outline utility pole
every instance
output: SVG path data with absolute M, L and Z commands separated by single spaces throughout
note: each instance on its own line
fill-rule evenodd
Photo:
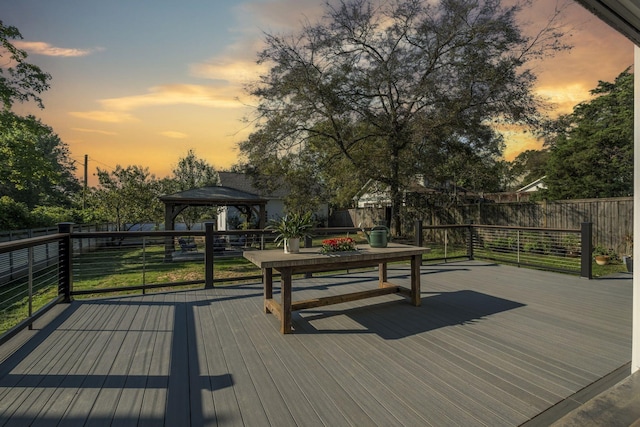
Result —
M 84 186 L 83 190 L 82 209 L 84 210 L 86 206 L 86 196 L 88 185 L 88 156 L 86 153 L 84 156 Z
M 88 182 L 88 156 L 86 153 L 84 156 L 84 186 L 85 190 L 87 189 L 88 185 L 87 180 Z

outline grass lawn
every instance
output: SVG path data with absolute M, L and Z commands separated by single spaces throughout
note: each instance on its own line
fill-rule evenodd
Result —
M 556 269 L 561 268 L 575 271 L 579 274 L 580 268 L 580 258 L 574 258 L 563 256 L 556 256 L 548 254 L 541 256 L 535 256 L 525 253 L 520 253 L 520 262 L 526 264 L 532 264 L 539 267 L 528 266 L 524 265 L 524 268 Z M 444 248 L 433 245 L 430 253 L 424 255 L 423 258 L 426 263 L 432 262 L 436 263 L 441 262 L 445 258 L 465 257 L 467 253 L 466 247 L 449 247 L 445 253 Z M 484 250 L 476 250 L 474 254 L 475 258 L 480 260 L 484 259 L 499 263 L 503 263 L 511 265 L 518 264 L 518 257 L 516 253 L 495 252 Z M 621 272 L 626 272 L 626 266 L 621 261 L 616 260 L 603 267 L 593 262 L 592 267 L 592 273 L 593 277 L 600 277 Z

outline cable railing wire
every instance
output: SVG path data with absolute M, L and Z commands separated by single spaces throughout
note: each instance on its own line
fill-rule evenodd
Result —
M 249 263 L 234 271 L 226 272 L 216 266 L 223 258 L 239 260 L 230 263 L 243 264 L 242 250 L 262 250 L 272 246 L 273 234 L 264 230 L 238 230 L 222 232 L 194 231 L 160 231 L 128 232 L 82 231 L 82 227 L 68 227 L 68 231 L 0 243 L 0 343 L 5 341 L 21 328 L 28 327 L 46 310 L 57 303 L 86 295 L 120 292 L 146 291 L 184 286 L 211 286 L 215 284 L 244 283 L 261 279 L 261 272 Z M 414 243 L 432 248 L 432 254 L 426 258 L 430 262 L 477 258 L 518 265 L 590 276 L 591 240 L 584 230 L 563 230 L 473 225 L 428 226 L 417 223 Z M 320 229 L 318 234 L 337 235 L 358 232 L 355 228 Z M 184 237 L 186 245 L 179 242 Z

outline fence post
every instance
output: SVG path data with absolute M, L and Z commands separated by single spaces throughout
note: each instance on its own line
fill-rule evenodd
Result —
M 204 222 L 205 228 L 205 289 L 213 288 L 214 284 L 214 222 Z
M 66 222 L 58 224 L 58 233 L 66 235 L 60 239 L 58 245 L 58 295 L 63 295 L 64 297 L 63 302 L 70 303 L 72 300 L 71 294 L 73 285 L 72 270 L 72 261 L 73 248 L 71 236 L 72 227 L 73 223 Z
M 583 278 L 592 279 L 592 257 L 593 247 L 592 236 L 593 238 L 592 226 L 593 224 L 589 222 L 584 222 L 586 223 L 581 223 L 581 270 L 580 277 Z
M 472 220 L 468 226 L 468 244 L 467 251 L 469 259 L 469 260 L 473 260 L 474 259 L 474 255 L 473 234 L 473 223 Z

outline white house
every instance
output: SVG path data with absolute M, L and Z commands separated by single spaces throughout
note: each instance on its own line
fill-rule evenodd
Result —
M 535 192 L 547 188 L 546 185 L 544 181 L 546 177 L 546 175 L 532 182 L 517 190 L 516 192 L 519 193 Z
M 433 196 L 446 194 L 449 198 L 458 199 L 465 199 L 469 197 L 473 199 L 479 197 L 464 188 L 456 185 L 450 182 L 434 187 L 421 175 L 416 175 L 403 192 L 405 201 L 408 195 L 416 194 L 426 196 Z M 356 208 L 389 207 L 392 205 L 389 186 L 374 180 L 370 179 L 360 190 L 354 198 Z

